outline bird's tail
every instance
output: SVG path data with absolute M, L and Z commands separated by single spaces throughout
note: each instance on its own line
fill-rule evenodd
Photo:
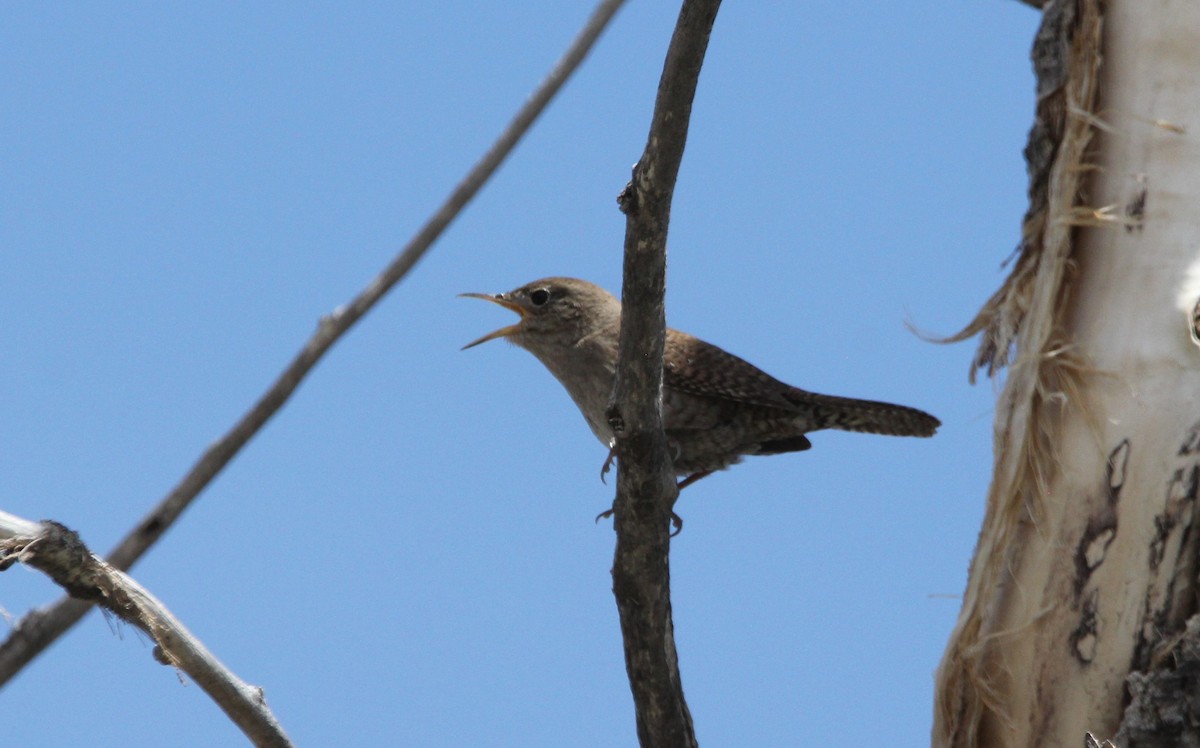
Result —
M 807 408 L 811 408 L 817 428 L 828 428 L 885 435 L 929 437 L 933 435 L 941 422 L 933 416 L 915 408 L 881 402 L 825 395 L 800 391 L 804 395 L 797 400 L 802 399 Z

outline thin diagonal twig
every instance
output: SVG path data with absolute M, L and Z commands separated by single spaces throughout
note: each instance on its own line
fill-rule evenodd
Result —
M 128 570 L 171 525 L 210 482 L 288 400 L 302 380 L 330 348 L 346 332 L 415 266 L 454 218 L 488 180 L 586 56 L 624 0 L 603 0 L 559 61 L 491 147 L 393 261 L 352 300 L 321 320 L 318 329 L 257 403 L 226 434 L 208 448 L 184 478 L 112 551 L 107 560 L 120 570 Z M 78 621 L 91 606 L 65 597 L 48 608 L 37 610 L 21 619 L 0 648 L 0 687 L 6 683 L 42 650 Z

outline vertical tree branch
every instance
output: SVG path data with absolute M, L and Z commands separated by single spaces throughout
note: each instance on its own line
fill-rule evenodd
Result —
M 622 294 L 623 309 L 616 383 L 608 413 L 615 435 L 619 470 L 614 510 L 617 541 L 612 575 L 624 642 L 626 664 L 635 703 L 638 737 L 642 746 L 696 746 L 691 717 L 683 695 L 674 640 L 669 589 L 669 531 L 672 506 L 678 494 L 662 420 L 662 365 L 665 330 L 664 299 L 667 237 L 672 195 L 683 154 L 697 81 L 720 0 L 685 0 L 667 53 L 646 148 L 634 168 L 632 179 L 618 200 L 627 217 Z

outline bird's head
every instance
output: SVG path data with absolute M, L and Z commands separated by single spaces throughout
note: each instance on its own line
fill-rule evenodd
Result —
M 506 293 L 495 294 L 465 293 L 459 296 L 486 300 L 516 312 L 521 317 L 516 323 L 496 330 L 464 346 L 464 350 L 497 338 L 506 338 L 511 342 L 536 353 L 575 346 L 583 339 L 610 328 L 614 329 L 620 318 L 620 302 L 605 290 L 589 282 L 574 278 L 552 277 L 532 282 Z

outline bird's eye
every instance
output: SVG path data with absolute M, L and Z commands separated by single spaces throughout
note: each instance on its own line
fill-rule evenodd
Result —
M 540 288 L 531 292 L 529 297 L 531 302 L 534 306 L 543 306 L 550 300 L 550 294 L 548 290 Z

